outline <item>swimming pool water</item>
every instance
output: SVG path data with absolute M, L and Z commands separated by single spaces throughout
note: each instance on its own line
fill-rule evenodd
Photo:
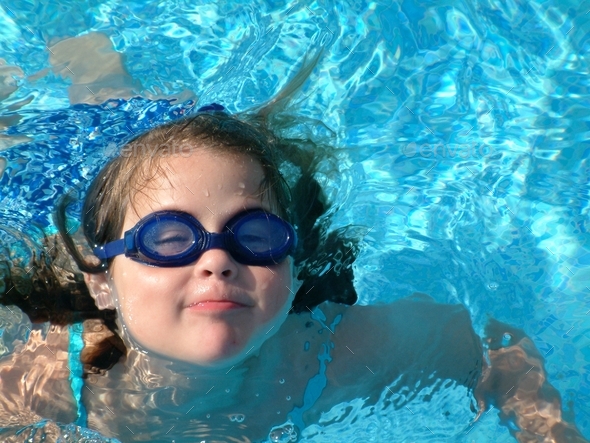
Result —
M 489 316 L 524 329 L 544 355 L 549 379 L 562 395 L 564 408 L 585 435 L 590 436 L 590 339 L 589 132 L 588 4 L 544 1 L 441 1 L 255 2 L 177 2 L 61 1 L 50 4 L 20 1 L 0 2 L 0 230 L 0 243 L 11 247 L 2 254 L 26 258 L 33 247 L 14 233 L 25 232 L 33 243 L 44 233 L 54 233 L 50 213 L 57 198 L 70 189 L 82 189 L 123 141 L 142 130 L 190 111 L 198 103 L 219 102 L 235 113 L 271 98 L 290 77 L 307 52 L 326 48 L 319 65 L 301 92 L 297 113 L 321 120 L 335 132 L 340 161 L 340 175 L 326 175 L 325 186 L 336 208 L 331 221 L 333 229 L 353 224 L 365 232 L 354 274 L 361 305 L 394 301 L 413 291 L 427 292 L 441 302 L 460 303 L 469 309 L 478 334 Z M 451 386 L 434 404 L 415 399 L 408 409 L 387 409 L 386 392 L 380 407 L 364 407 L 362 400 L 334 408 L 323 420 L 305 429 L 301 441 L 391 441 L 475 441 L 514 441 L 493 411 L 472 425 L 470 411 L 457 408 L 444 418 L 438 413 L 467 394 Z M 111 46 L 126 58 L 108 77 L 76 78 L 76 67 L 86 71 L 84 52 L 92 44 Z M 15 339 L 26 337 L 28 321 L 1 309 L 2 353 L 10 353 Z M 54 46 L 64 38 L 82 37 L 65 51 Z

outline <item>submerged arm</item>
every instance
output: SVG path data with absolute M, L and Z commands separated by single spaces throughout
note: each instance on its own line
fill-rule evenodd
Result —
M 562 416 L 562 407 L 560 394 L 547 380 L 542 357 L 531 340 L 523 331 L 491 319 L 486 329 L 486 338 L 490 365 L 485 371 L 475 392 L 482 410 L 489 402 L 500 410 L 500 417 L 504 423 L 513 423 L 519 429 L 511 431 L 519 442 L 535 442 L 539 441 L 559 443 L 572 442 L 580 443 L 587 442 L 574 425 L 565 421 Z
M 31 426 L 31 433 L 37 428 L 42 428 L 49 437 L 60 432 L 54 422 L 70 423 L 76 419 L 77 406 L 72 394 L 69 380 L 68 357 L 68 329 L 53 325 L 45 338 L 39 329 L 32 330 L 26 343 L 22 345 L 13 353 L 0 360 L 0 386 L 2 393 L 0 400 L 0 425 L 2 429 L 2 441 L 21 441 L 14 435 L 15 431 Z M 24 431 L 18 436 L 24 439 L 30 432 Z M 7 434 L 13 434 L 9 440 Z
M 329 379 L 336 389 L 345 386 L 359 397 L 365 397 L 368 392 L 373 392 L 377 398 L 386 386 L 396 381 L 399 386 L 411 387 L 410 398 L 422 388 L 434 384 L 437 380 L 452 380 L 461 385 L 474 389 L 480 376 L 483 362 L 483 353 L 480 339 L 473 330 L 468 312 L 463 306 L 436 303 L 432 298 L 423 294 L 416 294 L 386 305 L 355 306 L 344 309 L 342 321 L 336 328 L 336 333 L 332 335 L 335 345 L 332 352 L 333 360 L 328 366 Z

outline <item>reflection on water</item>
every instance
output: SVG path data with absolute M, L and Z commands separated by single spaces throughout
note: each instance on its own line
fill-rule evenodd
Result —
M 191 111 L 196 95 L 203 102 L 219 101 L 235 112 L 264 101 L 280 88 L 308 48 L 327 47 L 326 57 L 302 93 L 300 114 L 321 119 L 338 134 L 343 172 L 339 178 L 325 184 L 337 208 L 332 227 L 354 224 L 369 227 L 355 273 L 361 302 L 368 304 L 395 300 L 415 290 L 432 294 L 438 300 L 467 306 L 480 333 L 489 315 L 524 329 L 547 359 L 547 376 L 571 405 L 581 429 L 590 429 L 587 341 L 589 226 L 588 108 L 587 17 L 577 4 L 503 3 L 482 0 L 454 2 L 349 2 L 334 4 L 239 5 L 160 2 L 156 5 L 137 2 L 65 5 L 55 2 L 41 9 L 33 2 L 16 1 L 0 13 L 0 92 L 1 224 L 36 236 L 30 221 L 53 233 L 49 214 L 56 198 L 72 187 L 83 189 L 120 142 L 152 125 Z M 319 428 L 331 436 L 356 422 L 366 423 L 364 438 L 411 421 L 403 409 L 383 415 L 391 424 L 370 421 L 379 414 L 357 401 L 333 413 L 306 434 L 320 440 Z M 484 415 L 474 430 L 485 440 L 510 438 L 494 412 Z M 23 338 L 26 328 L 15 333 L 15 319 L 7 311 L 3 337 L 5 352 L 13 351 L 12 338 Z M 494 351 L 492 358 L 536 363 L 521 353 L 522 347 Z M 419 429 L 416 439 L 433 439 L 426 429 Z M 10 231 L 2 231 L 2 241 L 14 245 Z M 206 426 L 196 422 L 200 437 L 206 434 Z M 448 403 L 458 391 L 450 386 Z M 175 102 L 151 99 L 177 97 Z

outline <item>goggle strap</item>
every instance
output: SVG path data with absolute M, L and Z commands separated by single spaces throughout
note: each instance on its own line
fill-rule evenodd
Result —
M 102 260 L 108 259 L 117 255 L 125 253 L 125 239 L 120 239 L 115 241 L 114 241 L 100 247 L 94 248 L 94 254 Z

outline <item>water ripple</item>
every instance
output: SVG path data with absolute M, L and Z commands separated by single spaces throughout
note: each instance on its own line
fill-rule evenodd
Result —
M 588 16 L 574 2 L 551 3 L 491 0 L 376 2 L 364 1 L 260 4 L 175 2 L 52 2 L 16 0 L 0 11 L 0 172 L 0 239 L 15 246 L 15 256 L 26 258 L 36 246 L 35 238 L 55 231 L 49 215 L 57 198 L 72 189 L 84 189 L 97 170 L 135 133 L 191 111 L 197 100 L 222 102 L 234 113 L 266 101 L 284 85 L 307 53 L 324 47 L 324 55 L 293 110 L 306 117 L 321 119 L 336 133 L 342 172 L 335 180 L 326 170 L 319 174 L 335 207 L 330 214 L 333 229 L 353 224 L 365 233 L 355 271 L 361 304 L 394 300 L 416 290 L 430 293 L 439 301 L 465 304 L 480 332 L 488 315 L 524 328 L 540 346 L 554 347 L 548 375 L 573 403 L 581 428 L 590 429 L 588 404 L 582 397 L 590 391 L 587 378 L 570 374 L 585 374 L 590 356 L 584 353 L 582 336 L 573 342 L 565 332 L 573 325 L 584 331 L 588 289 L 590 189 L 589 143 Z M 106 80 L 101 87 L 137 91 L 102 102 L 69 106 L 72 93 L 92 98 L 64 66 L 51 66 L 49 48 L 66 36 L 71 37 L 102 33 L 113 47 L 111 55 L 121 56 L 121 78 Z M 363 442 L 377 437 L 381 423 L 369 417 Z M 488 433 L 502 440 L 506 432 L 490 421 Z M 14 319 L 6 319 L 5 337 L 16 336 Z M 33 243 L 15 243 L 14 229 L 25 233 Z M 443 434 L 432 425 L 433 436 L 420 429 L 416 438 L 437 438 Z M 363 405 L 350 405 L 360 415 Z M 333 413 L 345 423 L 345 413 Z M 10 351 L 8 337 L 2 344 Z

